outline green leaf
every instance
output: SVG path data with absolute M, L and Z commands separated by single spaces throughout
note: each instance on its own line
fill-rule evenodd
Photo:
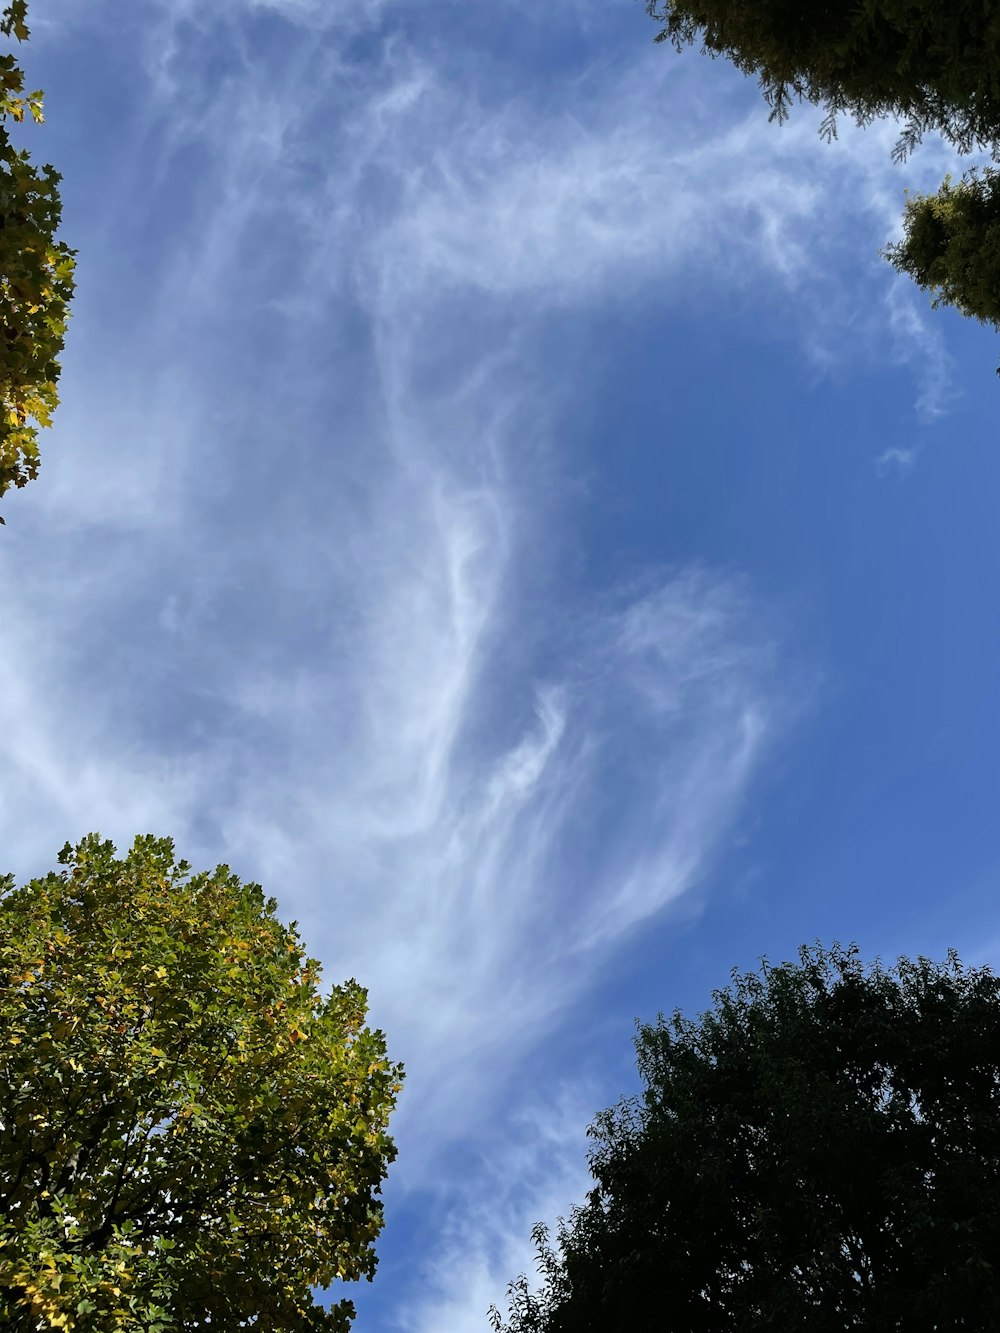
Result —
M 124 858 L 94 834 L 61 854 L 62 870 L 0 895 L 0 1083 L 8 1091 L 0 1140 L 0 1188 L 9 1205 L 0 1222 L 0 1308 L 41 1310 L 51 1329 L 70 1318 L 77 1333 L 198 1327 L 240 1328 L 250 1321 L 274 1330 L 344 1330 L 344 1312 L 324 1313 L 311 1294 L 337 1266 L 354 1278 L 372 1273 L 381 1217 L 378 1194 L 394 1150 L 386 1131 L 400 1079 L 379 1035 L 364 1028 L 365 993 L 352 981 L 323 995 L 297 935 L 281 923 L 256 885 L 245 885 L 225 867 L 196 875 L 176 860 L 170 841 L 141 836 Z M 288 1031 L 308 1032 L 308 1040 L 289 1042 Z M 358 1136 L 344 1135 L 343 1121 L 357 1125 Z M 231 977 L 233 955 L 247 960 Z

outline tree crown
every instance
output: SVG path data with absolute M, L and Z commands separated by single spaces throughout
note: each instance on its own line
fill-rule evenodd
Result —
M 95 1333 L 121 1329 L 155 1333 L 212 1327 L 344 1331 L 354 1310 L 346 1300 L 328 1311 L 316 1305 L 309 1289 L 373 1275 L 373 1242 L 382 1226 L 378 1190 L 395 1150 L 385 1131 L 402 1072 L 387 1058 L 382 1033 L 365 1028 L 366 994 L 354 981 L 320 992 L 319 967 L 256 884 L 244 884 L 225 867 L 194 875 L 166 840 L 143 837 L 119 860 L 112 845 L 93 835 L 60 855 L 64 869 L 17 889 L 6 881 L 0 907 L 0 1308 L 12 1329 L 63 1328 Z
M 738 976 L 699 1020 L 676 1015 L 640 1027 L 636 1050 L 645 1093 L 601 1114 L 591 1128 L 594 1189 L 550 1243 L 543 1228 L 536 1233 L 543 1284 L 536 1293 L 523 1278 L 511 1285 L 508 1323 L 494 1312 L 494 1327 L 512 1333 L 568 1333 L 648 1327 L 712 1333 L 758 1330 L 967 1329 L 992 1326 L 1000 1299 L 1000 1216 L 996 1204 L 1000 1180 L 1000 980 L 986 969 L 965 969 L 954 954 L 941 966 L 924 959 L 864 967 L 855 949 L 803 949 L 798 962 Z
M 725 56 L 746 74 L 756 76 L 774 119 L 785 119 L 794 97 L 827 107 L 826 133 L 835 134 L 835 117 L 844 112 L 864 124 L 883 116 L 900 117 L 906 124 L 897 152 L 904 156 L 927 130 L 936 130 L 965 153 L 977 146 L 993 147 L 1000 138 L 1000 29 L 990 6 L 971 0 L 863 0 L 858 4 L 828 3 L 803 4 L 798 0 L 756 0 L 752 5 L 728 0 L 647 0 L 647 11 L 662 27 L 657 39 L 671 41 L 678 50 L 695 42 L 710 56 Z
M 10 127 L 29 118 L 40 124 L 43 119 L 41 92 L 26 93 L 24 76 L 13 53 L 0 55 L 0 498 L 11 486 L 20 487 L 37 476 L 39 463 L 38 428 L 49 425 L 58 400 L 56 386 L 60 371 L 58 357 L 63 347 L 69 304 L 74 288 L 74 252 L 55 238 L 61 221 L 60 176 L 51 166 L 34 167 L 26 150 L 19 150 L 12 144 Z M 0 12 L 0 33 L 19 42 L 28 39 L 26 0 L 11 0 Z

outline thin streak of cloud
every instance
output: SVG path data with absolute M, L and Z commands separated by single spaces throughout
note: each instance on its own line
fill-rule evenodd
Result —
M 429 643 L 451 644 L 466 673 L 461 690 L 447 677 L 418 683 L 401 712 L 397 676 L 368 673 L 362 712 L 370 728 L 345 766 L 357 783 L 310 766 L 306 789 L 326 796 L 304 801 L 302 792 L 259 781 L 239 795 L 225 822 L 225 836 L 273 883 L 288 879 L 291 847 L 298 876 L 317 885 L 325 874 L 336 887 L 336 929 L 331 933 L 326 900 L 305 894 L 295 906 L 335 967 L 355 966 L 371 986 L 376 1011 L 414 1071 L 404 1113 L 420 1123 L 421 1152 L 430 1167 L 435 1151 L 430 1104 L 459 1097 L 468 1108 L 480 1103 L 513 1060 L 549 1026 L 626 934 L 694 885 L 734 817 L 780 713 L 765 681 L 770 646 L 753 640 L 753 619 L 728 585 L 701 573 L 679 575 L 590 628 L 587 644 L 564 644 L 562 675 L 540 683 L 534 719 L 513 717 L 492 746 L 468 752 L 467 732 L 489 703 L 476 679 L 483 659 L 462 653 L 463 630 L 452 622 L 451 610 L 418 603 L 418 616 L 395 618 L 393 658 L 406 667 L 429 656 Z M 401 745 L 380 742 L 383 712 Z M 489 1049 L 491 1073 L 485 1081 L 477 1053 Z M 644 624 L 639 643 L 631 637 L 636 619 Z
M 751 272 L 763 286 L 807 283 L 805 240 L 825 188 L 814 142 L 748 122 L 671 150 L 656 112 L 616 73 L 598 114 L 539 110 L 522 97 L 493 108 L 389 37 L 373 61 L 345 69 L 341 54 L 304 38 L 273 66 L 236 41 L 237 75 L 215 86 L 177 43 L 194 40 L 178 7 L 147 93 L 157 115 L 176 110 L 158 144 L 166 160 L 190 139 L 206 156 L 197 202 L 180 218 L 149 313 L 149 343 L 128 353 L 137 409 L 149 409 L 142 450 L 92 393 L 80 373 L 62 423 L 80 433 L 54 484 L 37 492 L 38 527 L 64 524 L 64 545 L 46 550 L 8 652 L 36 664 L 21 707 L 32 745 L 46 755 L 44 817 L 32 820 L 14 796 L 8 818 L 28 830 L 63 821 L 76 831 L 100 818 L 121 839 L 158 808 L 191 853 L 220 854 L 281 891 L 335 971 L 358 971 L 413 1073 L 403 1117 L 430 1124 L 432 1103 L 482 1102 L 635 928 L 694 887 L 724 842 L 773 737 L 788 720 L 769 680 L 770 639 L 749 599 L 724 576 L 680 570 L 596 616 L 569 613 L 559 633 L 529 617 L 520 602 L 558 504 L 547 489 L 533 495 L 521 427 L 552 409 L 523 363 L 536 321 L 555 303 L 593 310 L 624 282 L 670 293 L 695 269 L 706 286 Z M 310 419 L 309 485 L 329 502 L 325 513 L 280 478 L 281 445 L 255 436 L 254 412 L 279 415 L 297 392 L 317 402 L 325 374 L 351 408 L 350 428 L 337 435 Z M 112 549 L 113 595 L 61 585 L 59 565 L 128 513 L 132 560 Z M 355 325 L 369 338 L 356 387 L 336 360 L 304 371 L 309 344 L 322 337 L 342 348 Z M 26 647 L 46 622 L 80 634 L 79 660 L 66 664 Z M 255 498 L 246 476 L 263 478 L 274 531 L 239 527 Z M 199 40 L 230 35 L 244 9 L 198 18 Z M 162 778 L 162 718 L 176 717 L 177 776 Z M 115 479 L 84 516 L 76 505 L 99 464 Z M 411 1171 L 428 1171 L 441 1144 L 424 1129 Z M 94 683 L 87 727 L 79 723 L 80 675 Z M 498 651 L 515 634 L 524 651 L 504 670 Z M 228 366 L 226 344 L 247 338 L 245 362 Z M 134 449 L 135 465 L 108 452 L 116 435 Z M 147 771 L 145 802 L 122 802 Z M 176 411 L 165 386 L 185 386 L 184 410 Z M 156 628 L 146 643 L 127 635 L 138 622 Z M 868 171 L 840 155 L 835 173 Z M 99 751 L 82 788 L 70 780 Z
M 0 670 L 17 695 L 17 721 L 1 735 L 8 865 L 35 868 L 64 839 L 95 825 L 124 843 L 139 828 L 173 832 L 190 860 L 224 859 L 276 892 L 335 976 L 358 974 L 410 1075 L 399 1121 L 401 1189 L 434 1191 L 459 1123 L 502 1104 L 516 1118 L 518 1062 L 594 989 L 631 934 L 704 883 L 795 708 L 767 611 L 735 576 L 706 569 L 675 568 L 592 604 L 561 575 L 539 576 L 569 518 L 560 493 L 575 461 L 559 434 L 560 395 L 589 391 L 577 378 L 557 390 L 531 362 L 539 327 L 553 308 L 571 308 L 593 323 L 624 292 L 657 308 L 739 292 L 813 333 L 848 241 L 822 226 L 831 193 L 879 192 L 888 172 L 867 139 L 825 154 L 808 127 L 782 135 L 757 117 L 723 130 L 686 111 L 684 85 L 657 109 L 616 71 L 599 84 L 599 111 L 515 96 L 495 105 L 395 32 L 372 32 L 371 53 L 352 61 L 310 29 L 343 9 L 285 8 L 303 27 L 280 61 L 236 42 L 237 76 L 214 82 L 183 44 L 239 36 L 250 9 L 229 3 L 187 27 L 174 7 L 140 107 L 152 158 L 123 161 L 120 198 L 90 218 L 95 239 L 115 209 L 134 220 L 131 199 L 179 200 L 135 339 L 107 327 L 98 295 L 81 294 L 77 346 L 68 353 L 60 464 L 24 504 L 19 579 L 9 584 Z M 479 1297 L 511 1256 L 468 1198 L 460 1202 L 473 1237 L 461 1267 Z M 411 1318 L 414 1331 L 437 1326 L 462 1298 L 440 1284 Z M 846 231 L 879 232 L 866 201 Z M 902 323 L 907 356 L 934 352 Z M 507 1219 L 513 1229 L 546 1202 L 533 1197 Z M 886 316 L 876 309 L 865 346 L 877 347 Z M 177 192 L 179 162 L 194 174 Z M 676 112 L 673 148 L 662 128 Z
M 496 1130 L 489 1154 L 476 1174 L 474 1188 L 459 1189 L 442 1228 L 438 1249 L 423 1265 L 419 1280 L 422 1298 L 414 1304 L 401 1306 L 393 1325 L 408 1333 L 485 1333 L 487 1309 L 494 1304 L 501 1306 L 506 1285 L 517 1273 L 533 1269 L 535 1254 L 529 1236 L 538 1221 L 551 1226 L 581 1201 L 590 1181 L 585 1158 L 585 1127 L 592 1117 L 598 1096 L 596 1088 L 583 1084 L 564 1088 L 551 1099 L 530 1101 Z

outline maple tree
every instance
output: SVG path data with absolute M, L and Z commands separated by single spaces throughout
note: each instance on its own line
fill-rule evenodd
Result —
M 55 238 L 61 221 L 60 176 L 51 165 L 35 168 L 27 151 L 13 146 L 10 127 L 28 118 L 40 124 L 43 119 L 41 92 L 25 92 L 25 78 L 13 53 L 0 54 L 0 498 L 10 487 L 21 487 L 37 476 L 39 463 L 38 428 L 48 426 L 58 401 L 59 354 L 63 348 L 70 300 L 74 289 L 74 252 Z M 27 39 L 26 0 L 11 0 L 0 12 L 0 33 L 19 42 Z
M 311 1291 L 374 1274 L 374 1241 L 382 1225 L 379 1187 L 395 1151 L 386 1129 L 402 1073 L 387 1057 L 383 1035 L 365 1026 L 366 994 L 354 980 L 320 993 L 318 963 L 306 955 L 294 926 L 283 925 L 258 885 L 244 884 L 224 866 L 197 875 L 175 858 L 170 840 L 140 837 L 124 858 L 93 834 L 60 854 L 62 869 L 16 889 L 9 878 L 0 884 L 0 1321 L 11 1330 L 65 1329 L 83 1333 L 169 1333 L 206 1328 L 344 1332 L 354 1314 L 350 1300 L 322 1308 Z

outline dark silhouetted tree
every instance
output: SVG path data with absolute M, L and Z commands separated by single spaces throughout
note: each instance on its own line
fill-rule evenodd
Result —
M 944 965 L 901 959 L 894 969 L 863 965 L 854 949 L 802 949 L 799 961 L 740 976 L 694 1022 L 681 1014 L 640 1028 L 637 1047 L 644 1094 L 600 1115 L 591 1128 L 594 1189 L 550 1243 L 543 1228 L 536 1233 L 543 1284 L 534 1292 L 524 1277 L 510 1287 L 507 1322 L 493 1310 L 494 1327 L 512 1333 L 631 1333 L 824 1333 L 994 1329 L 1000 1318 L 1000 980 L 987 969 L 965 969 L 953 954 Z
M 860 0 L 856 3 L 802 3 L 791 0 L 648 0 L 647 11 L 661 26 L 657 40 L 670 41 L 679 50 L 694 43 L 712 57 L 725 56 L 746 74 L 757 78 L 773 119 L 784 121 L 794 100 L 802 99 L 825 108 L 824 135 L 835 137 L 837 116 L 848 115 L 864 126 L 881 117 L 898 117 L 904 126 L 894 155 L 903 159 L 927 132 L 938 132 L 962 154 L 984 149 L 997 157 L 1000 146 L 1000 15 L 993 4 L 975 0 Z M 989 170 L 954 186 L 947 181 L 938 194 L 911 198 L 905 211 L 905 238 L 884 252 L 892 264 L 928 291 L 937 304 L 948 304 L 969 315 L 1000 328 L 1000 267 L 996 260 L 996 174 Z

